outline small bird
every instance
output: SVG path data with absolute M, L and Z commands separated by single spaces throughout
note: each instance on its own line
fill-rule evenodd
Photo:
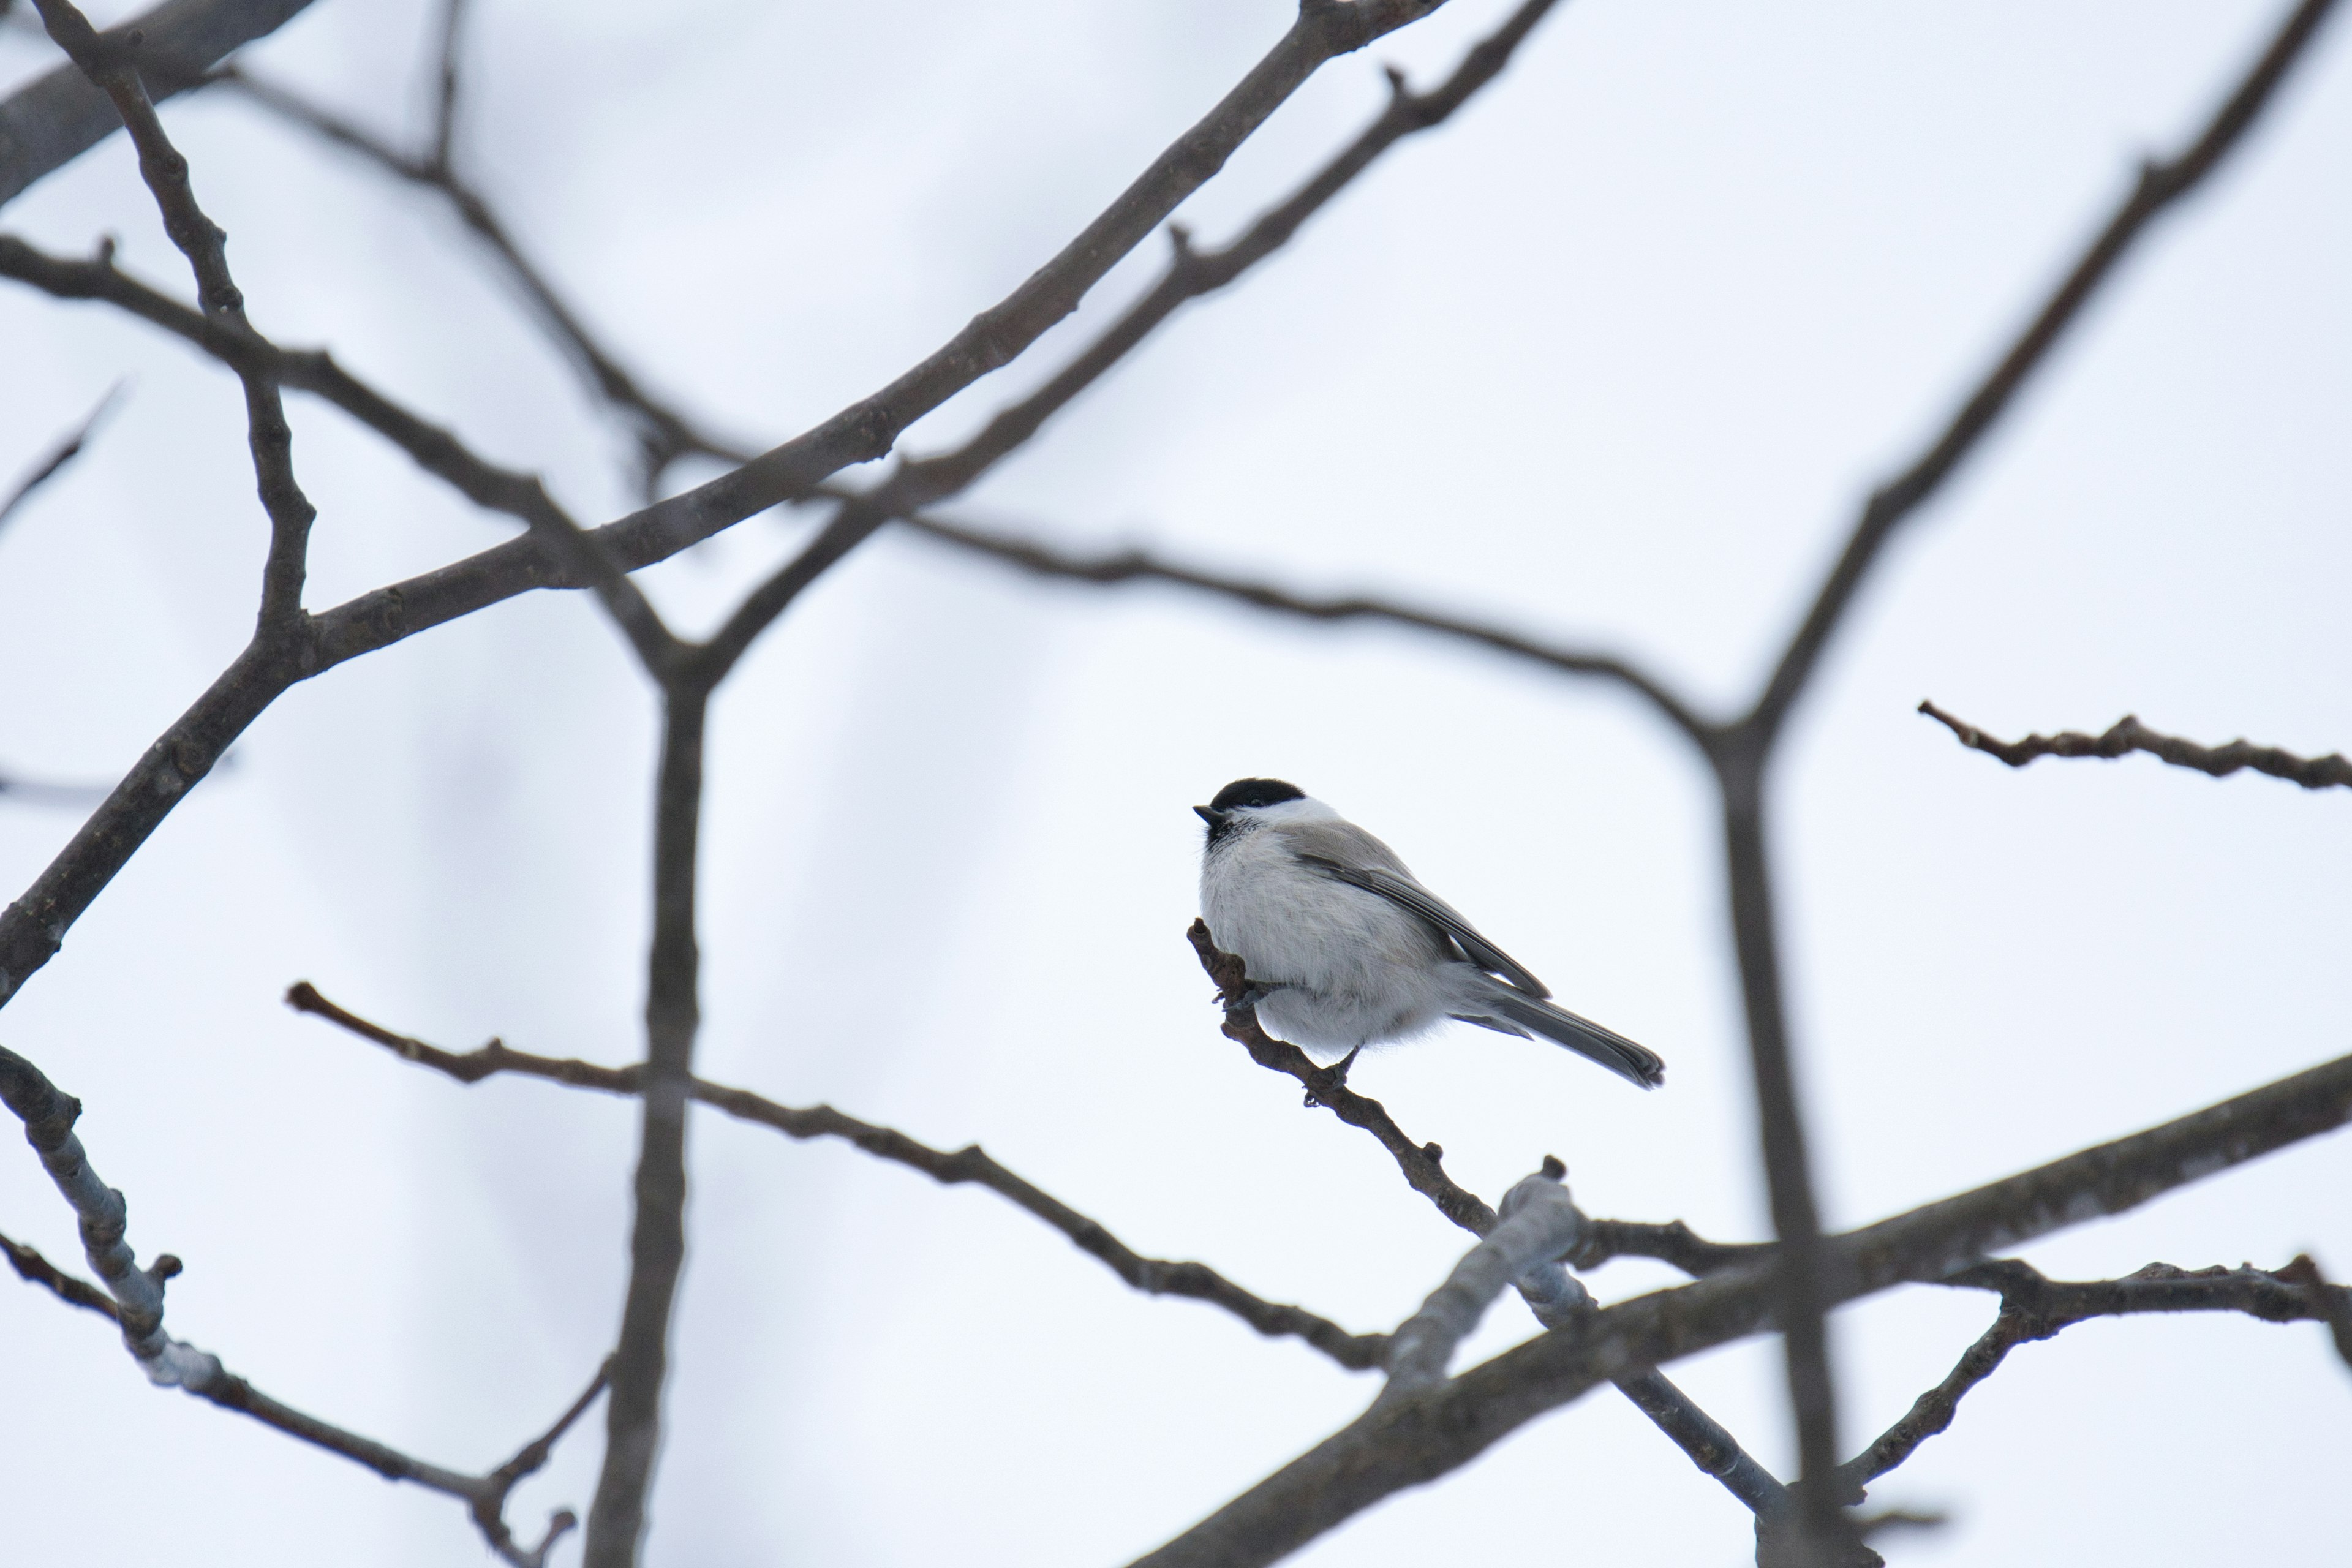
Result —
M 1305 1048 L 1347 1053 L 1338 1066 L 1343 1074 L 1362 1047 L 1413 1037 L 1447 1017 L 1522 1037 L 1539 1034 L 1648 1089 L 1664 1082 L 1664 1062 L 1651 1050 L 1549 1002 L 1549 989 L 1422 885 L 1384 843 L 1287 782 L 1250 777 L 1231 783 L 1196 812 L 1208 825 L 1201 882 L 1203 913 L 1218 947 L 1243 959 L 1260 1015 L 1275 1032 Z

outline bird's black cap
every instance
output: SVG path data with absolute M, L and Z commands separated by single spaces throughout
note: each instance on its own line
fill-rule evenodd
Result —
M 1234 781 L 1223 788 L 1208 806 L 1194 806 L 1196 813 L 1213 825 L 1233 810 L 1248 807 L 1266 806 L 1306 798 L 1304 791 L 1286 781 L 1260 778 L 1247 778 Z

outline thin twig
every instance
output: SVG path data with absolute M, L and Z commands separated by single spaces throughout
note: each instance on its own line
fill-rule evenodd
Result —
M 2049 1280 L 2029 1265 L 2014 1259 L 1995 1260 L 1955 1274 L 1942 1283 L 1998 1291 L 2003 1305 L 1994 1323 L 1960 1358 L 1950 1373 L 1870 1446 L 1839 1468 L 1838 1478 L 1847 1502 L 1861 1501 L 1864 1486 L 1906 1462 L 1924 1442 L 1949 1428 L 1962 1398 L 2000 1366 L 2011 1350 L 2024 1342 L 2052 1338 L 2066 1328 L 2096 1318 L 2153 1312 L 2236 1311 L 2271 1322 L 2317 1321 L 2336 1329 L 2352 1312 L 2352 1291 L 2308 1279 L 2315 1271 L 2306 1256 L 2276 1271 L 2214 1267 L 2192 1272 L 2156 1262 L 2122 1279 L 2076 1282 Z
M 992 1191 L 1051 1226 L 1140 1292 L 1192 1299 L 1220 1307 L 1267 1337 L 1296 1336 L 1350 1371 L 1379 1366 L 1386 1335 L 1357 1334 L 1299 1307 L 1265 1301 L 1199 1262 L 1161 1260 L 1138 1255 L 1101 1225 L 1045 1193 L 997 1162 L 975 1143 L 951 1152 L 929 1147 L 897 1131 L 861 1121 L 829 1107 L 790 1108 L 752 1092 L 694 1078 L 691 1097 L 740 1120 L 766 1126 L 797 1140 L 839 1138 L 870 1154 L 920 1172 L 943 1185 L 973 1184 Z M 286 1001 L 299 1011 L 314 1014 L 408 1060 L 468 1084 L 505 1072 L 620 1095 L 636 1095 L 642 1071 L 515 1051 L 495 1039 L 470 1053 L 453 1053 L 383 1028 L 330 1002 L 306 981 L 289 989 Z
M 462 0 L 444 12 L 443 95 L 436 109 L 435 148 L 421 157 L 404 153 L 345 117 L 233 66 L 214 74 L 212 79 L 282 119 L 363 158 L 403 181 L 436 192 L 499 263 L 540 321 L 593 392 L 631 424 L 637 450 L 638 480 L 649 498 L 669 468 L 683 457 L 700 455 L 740 465 L 752 454 L 740 444 L 716 436 L 646 388 L 601 341 L 540 266 L 530 258 L 485 196 L 457 173 L 451 163 L 455 81 L 455 43 Z
M 2171 764 L 2221 777 L 2247 768 L 2315 790 L 2331 786 L 2352 787 L 2352 763 L 2338 752 L 2307 759 L 2273 747 L 2258 747 L 2242 738 L 2219 747 L 2209 747 L 2149 730 L 2132 715 L 2126 715 L 2098 737 L 2077 731 L 2063 731 L 2048 737 L 2036 732 L 2016 742 L 2001 742 L 1937 707 L 1924 700 L 1916 710 L 1946 725 L 1964 745 L 1995 757 L 2015 769 L 2043 757 L 2116 759 L 2134 752 L 2148 752 Z
M 517 1546 L 504 1517 L 505 1505 L 516 1485 L 545 1466 L 556 1445 L 609 1384 L 613 1363 L 609 1356 L 600 1366 L 587 1387 L 550 1428 L 524 1446 L 510 1459 L 485 1475 L 483 1494 L 473 1501 L 471 1510 L 475 1522 L 495 1552 L 513 1563 L 519 1553 L 529 1568 L 541 1568 L 553 1543 L 578 1523 L 576 1513 L 567 1508 L 554 1510 L 539 1545 L 527 1549 Z
M 432 424 L 342 368 L 326 351 L 284 348 L 252 331 L 236 331 L 118 268 L 111 243 L 102 244 L 88 260 L 46 253 L 12 236 L 0 234 L 0 273 L 62 299 L 97 300 L 113 305 L 181 338 L 234 370 L 268 376 L 281 384 L 318 395 L 394 444 L 423 469 L 447 483 L 476 504 L 529 524 L 543 514 L 572 521 L 547 492 L 538 477 L 501 468 L 466 447 L 446 428 Z
M 839 505 L 832 518 L 803 551 L 754 591 L 711 640 L 709 658 L 720 668 L 731 664 L 797 595 L 891 519 L 959 493 L 1034 436 L 1050 418 L 1123 359 L 1185 303 L 1226 287 L 1287 244 L 1304 223 L 1401 140 L 1441 124 L 1499 73 L 1556 0 L 1526 0 L 1499 27 L 1470 50 L 1448 80 L 1428 94 L 1416 94 L 1391 70 L 1390 102 L 1367 128 L 1286 199 L 1263 214 L 1221 250 L 1197 251 L 1182 226 L 1171 227 L 1172 255 L 1159 281 L 1040 388 L 1000 412 L 975 436 L 951 452 L 903 462 L 887 479 Z M 1308 5 L 1301 9 L 1302 26 L 1315 16 L 1363 7 Z
M 137 68 L 142 35 L 100 35 L 70 0 L 36 0 L 50 36 L 83 73 L 112 100 L 138 153 L 141 173 L 159 208 L 165 231 L 189 261 L 204 314 L 235 330 L 251 330 L 226 256 L 226 235 L 198 206 L 186 162 L 167 137 Z M 306 640 L 307 620 L 301 605 L 309 533 L 317 512 L 297 483 L 291 460 L 291 437 L 277 384 L 265 376 L 243 374 L 249 441 L 258 492 L 271 525 L 255 639 L 286 647 Z
M 1472 643 L 1562 673 L 1612 680 L 1639 694 L 1677 728 L 1703 745 L 1712 726 L 1659 679 L 1621 657 L 1565 647 L 1483 622 L 1366 595 L 1304 595 L 1259 580 L 1171 563 L 1137 548 L 1105 553 L 1080 553 L 943 518 L 932 510 L 908 509 L 897 520 L 924 536 L 1007 563 L 1038 575 L 1103 584 L 1150 581 L 1184 586 L 1265 610 L 1320 622 L 1368 620 L 1406 626 Z
M 104 416 L 110 411 L 123 387 L 119 381 L 106 392 L 79 424 L 58 441 L 29 468 L 26 476 L 0 504 L 0 526 L 4 526 L 8 519 L 35 490 L 59 473 L 82 452 Z
M 460 37 L 467 0 L 445 0 L 438 45 L 438 66 L 430 163 L 446 174 L 451 166 L 459 86 Z
M 62 1300 L 121 1323 L 121 1310 L 114 1300 L 100 1288 L 79 1277 L 63 1271 L 48 1261 L 37 1249 L 0 1234 L 0 1252 L 5 1252 L 16 1272 L 26 1281 L 45 1287 Z

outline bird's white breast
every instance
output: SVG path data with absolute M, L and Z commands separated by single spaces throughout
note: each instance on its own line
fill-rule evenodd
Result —
M 1270 1028 L 1303 1045 L 1339 1048 L 1419 1033 L 1444 1016 L 1449 994 L 1440 973 L 1451 955 L 1440 935 L 1427 923 L 1383 897 L 1337 880 L 1298 859 L 1285 842 L 1277 822 L 1262 821 L 1237 827 L 1213 847 L 1204 858 L 1201 889 L 1203 915 L 1219 947 L 1242 958 L 1252 981 L 1289 988 L 1270 997 L 1261 1009 Z

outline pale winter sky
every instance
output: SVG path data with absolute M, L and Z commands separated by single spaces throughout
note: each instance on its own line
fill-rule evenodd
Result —
M 1362 1062 L 1356 1080 L 1489 1197 L 1556 1152 L 1590 1212 L 1766 1235 L 1708 790 L 1683 742 L 1622 695 L 1406 632 L 1300 627 L 1169 590 L 1057 587 L 887 534 L 832 574 L 761 646 L 716 706 L 705 868 L 703 1070 L 796 1104 L 825 1100 L 950 1148 L 972 1140 L 1130 1242 L 1370 1331 L 1408 1314 L 1465 1246 L 1380 1155 L 1223 1041 L 1189 947 L 1199 801 L 1239 773 L 1289 776 L 1372 828 L 1576 1006 L 1659 1049 L 1670 1084 L 1644 1097 L 1559 1051 L 1463 1029 Z M 1715 708 L 1744 699 L 1873 482 L 1908 460 L 2155 151 L 2179 146 L 2277 19 L 2266 4 L 1656 5 L 1573 0 L 1458 121 L 1395 153 L 1236 292 L 1189 310 L 970 499 L 971 513 L 1082 543 L 1137 542 L 1318 590 L 1368 588 L 1641 657 Z M 2124 761 L 2000 768 L 1912 711 L 1927 696 L 2005 735 L 2113 722 L 2326 752 L 2352 745 L 2344 631 L 2352 563 L 2352 32 L 2340 20 L 2213 186 L 2147 239 L 2001 429 L 1889 553 L 1798 715 L 1773 816 L 1803 1082 L 1830 1223 L 1860 1224 L 2195 1108 L 2347 1050 L 2352 795 Z M 633 1111 L 532 1081 L 460 1089 L 282 1008 L 294 979 L 407 1032 L 621 1062 L 639 1051 L 653 700 L 592 602 L 541 595 L 432 632 L 293 691 L 163 828 L 0 1019 L 0 1036 L 88 1104 L 80 1130 L 142 1250 L 181 1254 L 172 1324 L 277 1396 L 448 1466 L 491 1465 L 571 1400 L 618 1321 Z M 460 158 L 591 321 L 650 382 L 748 443 L 779 440 L 887 381 L 1045 259 L 1279 35 L 1281 4 L 483 5 L 470 31 Z M 695 1124 L 693 1231 L 649 1562 L 1114 1565 L 1158 1543 L 1352 1415 L 1371 1384 L 1193 1302 L 1149 1300 L 994 1196 L 709 1117 Z M 109 782 L 198 693 L 247 635 L 262 542 L 234 380 L 135 321 L 0 288 L 0 469 L 27 459 L 120 377 L 128 393 L 92 451 L 0 535 L 1 768 Z M 1894 1563 L 2331 1561 L 2352 1525 L 2345 1436 L 2352 1384 L 2316 1329 L 2225 1317 L 2093 1323 L 2021 1351 L 1874 1500 L 1950 1513 L 1949 1528 L 1887 1542 Z M 263 330 L 337 357 L 599 520 L 629 509 L 622 440 L 441 207 L 226 97 L 166 109 Z M 23 1561 L 402 1564 L 481 1560 L 462 1510 L 143 1383 L 104 1325 L 0 1279 L 0 1486 Z M 1302 1553 L 1317 1568 L 1458 1560 L 1734 1564 L 1752 1552 L 1747 1516 L 1612 1394 L 1549 1415 L 1442 1486 L 1393 1499 Z M 2026 1252 L 2057 1276 L 2315 1256 L 2352 1276 L 2352 1139 L 2322 1140 Z M 320 607 L 509 535 L 331 408 L 291 397 L 298 471 L 320 510 L 309 600 Z M 1377 108 L 1381 59 L 1431 80 L 1503 7 L 1458 0 L 1432 20 L 1324 70 L 1181 216 L 1213 242 L 1292 184 Z M 420 134 L 430 7 L 322 0 L 248 59 L 394 135 Z M 1835 1319 L 1850 1447 L 1907 1408 L 1992 1317 L 1988 1297 L 1912 1289 Z M 111 232 L 132 270 L 188 293 L 120 137 L 10 204 L 7 229 L 75 254 Z M 682 625 L 706 627 L 808 524 L 763 517 L 645 577 Z M 1676 1366 L 1673 1375 L 1785 1474 L 1778 1348 L 1759 1340 Z M 937 450 L 1043 375 L 1152 274 L 1154 243 L 1030 356 L 918 426 L 904 447 Z M 0 1160 L 0 1228 L 76 1260 L 70 1217 L 27 1154 Z M 76 813 L 0 802 L 0 880 L 15 897 L 73 832 Z M 587 1500 L 599 1445 L 584 1431 L 518 1498 L 520 1526 Z M 7 85 L 55 63 L 18 16 L 0 48 Z M 1536 1331 L 1507 1300 L 1463 1364 Z M 1591 1281 L 1616 1300 L 1672 1277 L 1620 1262 Z

